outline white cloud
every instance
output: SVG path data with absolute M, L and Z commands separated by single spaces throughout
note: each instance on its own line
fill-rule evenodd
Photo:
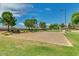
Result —
M 49 23 L 45 24 L 48 26 L 51 24 Z
M 25 14 L 26 14 L 31 10 L 33 10 L 31 9 L 35 7 L 31 4 L 27 4 L 19 3 L 1 3 L 0 6 L 0 17 L 3 11 L 9 11 L 13 13 L 15 17 L 16 16 L 19 17 Z
M 25 25 L 21 22 L 16 25 L 14 26 L 17 28 L 26 28 Z
M 18 23 L 18 25 L 24 26 L 24 23 Z
M 50 11 L 51 11 L 51 8 L 45 8 L 45 10 Z

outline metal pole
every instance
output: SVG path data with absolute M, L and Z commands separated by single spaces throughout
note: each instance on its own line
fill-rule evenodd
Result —
M 67 26 L 66 25 L 66 7 L 64 11 L 65 11 L 65 34 L 66 32 Z
M 65 27 L 66 25 L 66 7 L 65 9 Z

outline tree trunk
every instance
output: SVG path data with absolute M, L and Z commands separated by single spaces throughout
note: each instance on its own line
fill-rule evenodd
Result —
M 8 33 L 10 30 L 10 28 L 8 24 Z

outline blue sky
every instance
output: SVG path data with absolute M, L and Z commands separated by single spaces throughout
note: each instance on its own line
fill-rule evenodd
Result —
M 51 24 L 57 23 L 60 24 L 65 22 L 65 10 L 63 9 L 66 9 L 66 22 L 69 23 L 71 19 L 71 15 L 76 12 L 79 12 L 79 4 L 75 3 L 74 5 L 74 3 L 70 4 L 66 3 L 36 3 L 30 4 L 32 3 L 28 4 L 24 3 L 26 4 L 20 3 L 21 4 L 17 3 L 15 4 L 11 3 L 13 4 L 9 3 L 5 3 L 7 4 L 4 3 L 0 4 L 0 17 L 3 11 L 11 11 L 13 14 L 17 19 L 17 25 L 15 26 L 20 27 L 24 27 L 23 23 L 25 19 L 32 18 L 33 17 L 37 18 L 38 21 L 43 21 L 47 23 L 48 25 Z

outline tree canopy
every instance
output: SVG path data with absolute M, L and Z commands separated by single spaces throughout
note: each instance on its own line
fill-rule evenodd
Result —
M 8 25 L 8 32 L 10 29 L 9 27 L 11 26 L 15 26 L 16 24 L 16 20 L 12 13 L 8 11 L 4 11 L 6 12 L 3 12 L 1 18 L 1 22 L 6 25 Z
M 44 22 L 40 22 L 39 25 L 40 28 L 46 28 L 46 23 Z
M 71 21 L 73 25 L 75 25 L 79 24 L 79 12 L 77 13 L 72 14 L 72 16 Z
M 55 29 L 59 29 L 59 25 L 57 24 L 51 24 L 49 25 L 49 29 L 52 29 L 50 30 Z
M 29 28 L 35 28 L 37 23 L 37 19 L 33 18 L 29 19 L 27 19 L 24 21 L 24 25 Z

